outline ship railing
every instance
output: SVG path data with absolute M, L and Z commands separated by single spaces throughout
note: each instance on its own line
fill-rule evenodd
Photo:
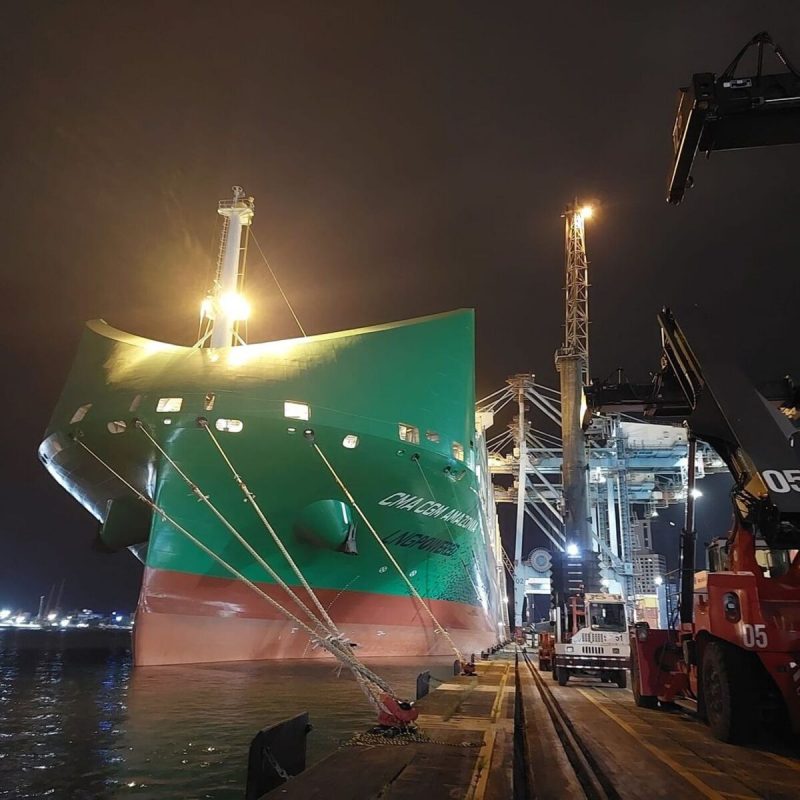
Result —
M 241 197 L 237 199 L 220 200 L 218 204 L 218 209 L 247 208 L 254 208 L 254 197 Z

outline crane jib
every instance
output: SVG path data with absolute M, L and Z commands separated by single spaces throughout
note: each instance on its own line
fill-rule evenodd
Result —
M 594 411 L 633 411 L 652 417 L 666 417 L 687 425 L 692 435 L 708 443 L 725 462 L 734 478 L 737 508 L 745 521 L 758 527 L 760 534 L 773 546 L 800 548 L 800 447 L 793 447 L 800 435 L 789 417 L 796 417 L 797 391 L 784 380 L 776 395 L 774 384 L 766 397 L 729 358 L 729 344 L 716 338 L 699 319 L 688 317 L 680 326 L 671 311 L 665 309 L 658 315 L 663 347 L 660 370 L 650 384 L 594 385 L 586 392 Z

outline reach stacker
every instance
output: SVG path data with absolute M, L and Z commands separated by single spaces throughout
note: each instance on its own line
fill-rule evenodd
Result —
M 745 742 L 758 727 L 800 733 L 800 429 L 800 392 L 788 378 L 757 389 L 726 357 L 726 348 L 715 349 L 707 336 L 693 337 L 691 344 L 672 314 L 666 309 L 659 316 L 663 349 L 660 369 L 650 385 L 598 385 L 587 390 L 592 410 L 639 412 L 646 417 L 672 417 L 684 421 L 689 433 L 688 482 L 685 525 L 680 538 L 680 584 L 679 623 L 676 629 L 659 630 L 637 623 L 631 636 L 632 688 L 636 703 L 643 708 L 675 703 L 695 709 L 717 738 L 729 742 Z M 726 538 L 713 540 L 707 550 L 707 569 L 695 572 L 694 486 L 696 439 L 707 441 L 726 463 L 734 480 L 732 499 L 734 522 Z

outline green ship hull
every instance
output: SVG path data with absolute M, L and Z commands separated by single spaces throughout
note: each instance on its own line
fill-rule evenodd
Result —
M 311 601 L 235 477 L 237 473 L 331 618 L 364 656 L 448 654 L 451 647 L 408 588 L 407 579 L 454 642 L 468 655 L 505 639 L 497 553 L 499 545 L 482 445 L 474 420 L 474 323 L 472 311 L 458 311 L 416 320 L 301 339 L 217 349 L 171 346 L 122 333 L 101 322 L 90 322 L 39 453 L 50 473 L 100 521 L 98 544 L 109 551 L 130 548 L 144 561 L 145 570 L 134 627 L 134 654 L 137 665 L 317 656 L 307 631 L 270 605 L 256 588 L 297 613 L 282 581 L 310 605 Z M 229 530 L 236 530 L 280 577 L 277 582 Z M 193 486 L 217 509 L 227 525 L 199 497 Z M 394 558 L 390 560 L 370 526 Z

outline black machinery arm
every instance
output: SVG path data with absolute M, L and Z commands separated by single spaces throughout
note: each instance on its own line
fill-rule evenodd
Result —
M 671 312 L 665 308 L 658 316 L 662 337 L 661 366 L 650 384 L 599 384 L 587 388 L 587 402 L 593 411 L 626 411 L 642 414 L 646 417 L 664 417 L 685 422 L 691 435 L 710 444 L 725 462 L 734 478 L 734 500 L 742 519 L 756 527 L 771 547 L 800 547 L 800 433 L 793 423 L 800 415 L 800 394 L 788 379 L 757 389 L 738 367 L 727 359 L 725 347 L 714 347 L 714 341 L 704 336 L 694 336 L 692 345 Z
M 672 204 L 680 203 L 687 187 L 692 185 L 691 171 L 698 151 L 709 155 L 716 151 L 800 143 L 800 74 L 792 65 L 783 51 L 765 31 L 752 38 L 719 77 L 709 72 L 694 74 L 690 85 L 679 90 L 678 105 L 672 134 L 673 159 L 668 181 L 667 201 Z M 736 78 L 735 72 L 743 56 L 752 47 L 757 48 L 757 70 L 755 75 Z M 764 45 L 770 45 L 786 71 L 767 75 L 762 73 Z

